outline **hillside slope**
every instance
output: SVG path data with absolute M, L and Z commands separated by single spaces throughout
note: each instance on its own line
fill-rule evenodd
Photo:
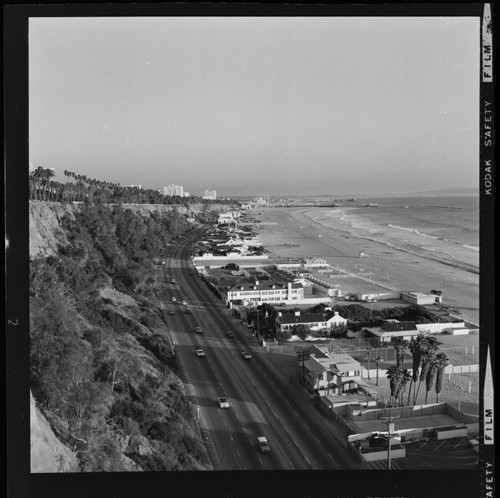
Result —
M 175 372 L 175 359 L 167 328 L 157 305 L 155 286 L 161 274 L 153 263 L 158 250 L 189 227 L 181 213 L 173 213 L 171 209 L 143 206 L 132 209 L 110 209 L 104 206 L 66 206 L 54 203 L 31 202 L 30 207 L 30 317 L 32 394 L 31 399 L 31 472 L 198 470 L 211 468 L 191 407 L 184 394 L 183 384 Z

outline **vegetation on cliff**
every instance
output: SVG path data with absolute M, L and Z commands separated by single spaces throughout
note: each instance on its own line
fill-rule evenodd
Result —
M 153 213 L 144 217 L 118 206 L 111 208 L 101 204 L 86 204 L 69 216 L 63 217 L 61 225 L 67 233 L 68 244 L 59 247 L 58 255 L 32 260 L 30 266 L 30 347 L 31 386 L 38 403 L 60 439 L 77 453 L 81 471 L 166 470 L 189 470 L 209 468 L 209 462 L 181 382 L 175 373 L 175 360 L 165 324 L 158 309 L 153 283 L 159 272 L 154 265 L 154 260 L 171 240 L 186 231 L 189 226 L 182 215 L 172 212 L 161 215 Z

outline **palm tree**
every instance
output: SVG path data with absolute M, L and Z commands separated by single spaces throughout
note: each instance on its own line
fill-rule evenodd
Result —
M 426 337 L 422 334 L 411 339 L 409 346 L 410 351 L 412 355 L 412 376 L 409 389 L 408 398 L 408 406 L 410 403 L 411 389 L 413 384 L 417 382 L 418 378 L 418 371 L 420 367 L 421 357 L 421 343 Z M 415 399 L 415 392 L 414 397 Z
M 404 358 L 406 351 L 406 350 L 408 343 L 407 341 L 400 338 L 399 338 L 394 341 L 394 347 L 396 355 L 396 366 L 399 368 L 403 368 Z
M 386 373 L 386 377 L 389 379 L 391 392 L 390 401 L 391 406 L 393 406 L 395 400 L 396 400 L 400 390 L 401 373 L 401 369 L 393 365 L 387 369 Z
M 435 337 L 428 335 L 424 335 L 419 344 L 420 350 L 420 357 L 421 369 L 419 379 L 419 384 L 414 397 L 414 406 L 416 403 L 421 384 L 426 378 L 427 372 L 429 365 L 429 358 L 434 356 L 439 349 L 439 343 Z
M 429 365 L 429 369 L 428 367 L 425 381 L 426 379 L 426 391 L 425 402 L 423 403 L 427 404 L 427 400 L 429 391 L 431 390 L 434 385 L 435 379 L 436 379 L 437 369 L 436 355 L 432 355 L 430 358 Z
M 409 370 L 407 369 L 399 369 L 401 370 L 400 377 L 400 406 L 404 406 L 404 400 L 403 400 L 406 387 L 407 383 L 411 380 L 412 376 Z
M 440 402 L 439 401 L 439 394 L 442 389 L 442 384 L 444 376 L 444 370 L 447 365 L 449 360 L 446 354 L 442 353 L 438 353 L 436 356 L 436 369 L 437 367 L 436 380 L 435 388 L 436 394 L 436 403 Z

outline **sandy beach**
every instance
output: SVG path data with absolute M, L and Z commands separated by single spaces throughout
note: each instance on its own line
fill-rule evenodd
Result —
M 424 249 L 412 240 L 419 235 L 397 228 L 379 234 L 368 225 L 363 227 L 362 219 L 358 218 L 353 225 L 350 215 L 341 209 L 323 208 L 263 208 L 255 212 L 257 220 L 261 222 L 259 232 L 262 244 L 273 256 L 288 257 L 321 257 L 332 265 L 351 272 L 361 274 L 388 289 L 428 293 L 432 289 L 442 290 L 444 298 L 443 304 L 454 310 L 458 310 L 466 321 L 479 324 L 479 287 L 478 250 L 452 246 L 445 241 L 429 239 L 429 246 Z

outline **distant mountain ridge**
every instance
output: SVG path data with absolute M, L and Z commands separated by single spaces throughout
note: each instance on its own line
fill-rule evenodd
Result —
M 408 193 L 404 195 L 417 195 L 421 196 L 430 195 L 446 195 L 450 196 L 463 195 L 479 195 L 479 188 L 473 187 L 448 187 L 450 188 L 428 190 Z

